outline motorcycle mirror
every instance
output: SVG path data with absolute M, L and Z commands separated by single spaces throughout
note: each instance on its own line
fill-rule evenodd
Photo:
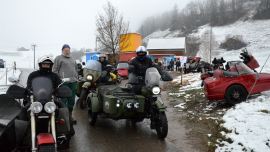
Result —
M 85 62 L 82 62 L 82 65 L 85 65 Z
M 9 77 L 8 80 L 10 82 L 15 83 L 19 82 L 18 78 L 17 78 L 13 76 L 11 77 Z

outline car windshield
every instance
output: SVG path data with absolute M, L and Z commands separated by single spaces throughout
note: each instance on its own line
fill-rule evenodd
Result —
M 129 66 L 128 63 L 120 63 L 117 65 L 117 69 L 126 68 L 126 70 Z
M 253 74 L 256 73 L 252 70 L 246 65 L 242 62 L 235 64 L 236 68 L 237 68 L 237 72 L 239 72 L 239 75 Z

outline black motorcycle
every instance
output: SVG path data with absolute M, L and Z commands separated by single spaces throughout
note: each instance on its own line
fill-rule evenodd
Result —
M 61 101 L 64 98 L 71 97 L 72 93 L 70 89 L 64 86 L 59 85 L 58 88 L 54 89 L 51 80 L 45 77 L 38 77 L 33 79 L 31 86 L 31 91 L 20 87 L 15 85 L 13 85 L 8 89 L 7 94 L 15 97 L 21 94 L 20 99 L 24 99 L 23 106 L 24 112 L 27 114 L 25 119 L 28 123 L 30 132 L 24 137 L 29 139 L 23 139 L 27 142 L 28 140 L 27 146 L 31 146 L 31 151 L 46 152 L 56 151 L 58 149 L 65 149 L 69 147 L 69 141 L 71 136 L 70 132 L 72 125 L 70 122 L 70 117 L 68 109 Z

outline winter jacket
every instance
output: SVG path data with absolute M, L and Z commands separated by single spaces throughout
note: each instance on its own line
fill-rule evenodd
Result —
M 134 59 L 130 61 L 130 65 L 132 65 L 135 67 L 129 71 L 137 76 L 145 77 L 146 70 L 151 67 L 154 67 L 154 65 L 152 61 L 149 57 L 145 57 L 145 59 L 144 60 L 140 60 L 139 57 L 135 57 Z
M 106 70 L 106 66 L 110 63 L 106 60 L 105 59 L 102 63 L 99 59 L 100 64 L 101 62 L 102 67 L 102 71 L 105 71 Z

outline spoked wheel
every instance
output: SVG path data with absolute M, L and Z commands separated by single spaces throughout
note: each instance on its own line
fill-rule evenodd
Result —
M 167 118 L 165 112 L 161 112 L 160 114 L 159 112 L 157 119 L 155 121 L 155 127 L 157 134 L 160 139 L 162 139 L 166 138 L 166 137 L 168 133 L 168 123 Z
M 87 93 L 87 89 L 84 89 L 84 87 L 81 91 L 81 93 L 79 99 L 79 103 L 80 109 L 85 109 L 86 107 L 86 101 Z
M 233 85 L 229 87 L 226 92 L 225 97 L 226 101 L 230 104 L 233 105 L 242 101 L 246 100 L 248 94 L 246 90 L 243 86 L 239 85 Z
M 54 144 L 49 144 L 51 145 L 43 145 L 39 146 L 38 151 L 39 152 L 56 152 L 56 149 Z

